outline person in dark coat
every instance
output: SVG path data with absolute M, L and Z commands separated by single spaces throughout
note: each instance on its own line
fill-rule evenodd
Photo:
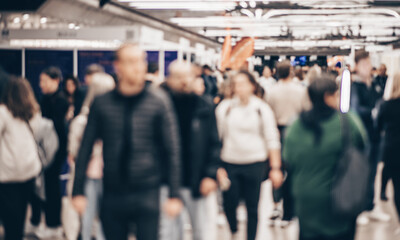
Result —
M 61 218 L 62 196 L 60 186 L 60 176 L 62 165 L 65 163 L 67 155 L 67 142 L 66 117 L 68 109 L 68 102 L 64 93 L 60 88 L 60 84 L 62 81 L 62 75 L 61 70 L 57 67 L 49 67 L 44 69 L 40 75 L 40 87 L 43 94 L 40 105 L 43 117 L 47 118 L 53 121 L 59 140 L 59 148 L 53 162 L 45 171 L 45 181 L 46 199 L 44 203 L 34 195 L 31 200 L 32 210 L 31 224 L 30 229 L 41 238 L 58 238 L 63 236 L 63 230 L 61 227 Z M 38 227 L 41 221 L 41 215 L 42 211 L 45 212 L 47 229 L 43 232 L 38 232 Z
M 213 76 L 211 67 L 207 65 L 204 65 L 202 68 L 202 73 L 201 77 L 203 78 L 205 87 L 205 95 L 208 95 L 214 98 L 217 96 L 218 92 L 218 86 L 216 77 Z
M 195 78 L 191 65 L 183 62 L 176 61 L 170 64 L 169 71 L 170 73 L 165 83 L 160 86 L 171 96 L 176 112 L 180 129 L 181 143 L 182 188 L 180 189 L 180 193 L 191 220 L 193 231 L 194 240 L 198 240 L 205 239 L 204 235 L 209 231 L 206 229 L 207 219 L 206 213 L 207 213 L 205 197 L 217 189 L 217 173 L 220 165 L 220 154 L 221 144 L 219 140 L 213 104 L 210 99 L 193 93 L 193 85 Z M 182 218 L 175 221 L 169 221 L 164 217 L 162 221 L 160 240 L 183 240 Z M 164 197 L 166 194 L 165 189 L 162 189 Z
M 358 114 L 362 121 L 367 131 L 370 149 L 369 152 L 369 159 L 371 167 L 371 175 L 369 185 L 370 187 L 368 199 L 368 205 L 365 213 L 361 214 L 357 221 L 358 224 L 364 225 L 369 223 L 369 219 L 381 221 L 390 221 L 390 216 L 382 211 L 379 206 L 374 204 L 374 193 L 375 179 L 377 172 L 379 145 L 379 140 L 377 132 L 374 125 L 373 111 L 375 108 L 377 103 L 381 98 L 381 96 L 374 86 L 371 75 L 372 64 L 368 52 L 360 51 L 355 53 L 356 73 L 353 77 L 351 88 L 351 99 L 350 104 L 351 110 Z
M 393 85 L 390 100 L 386 101 L 381 105 L 378 116 L 377 122 L 377 126 L 378 132 L 385 131 L 384 144 L 382 157 L 384 164 L 384 171 L 392 180 L 394 188 L 394 200 L 398 215 L 400 216 L 400 161 L 399 157 L 400 153 L 400 82 L 400 75 L 398 72 L 393 79 Z

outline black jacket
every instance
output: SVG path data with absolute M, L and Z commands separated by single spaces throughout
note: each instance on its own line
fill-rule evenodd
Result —
M 200 182 L 206 177 L 216 179 L 216 174 L 221 162 L 220 157 L 221 143 L 219 139 L 214 108 L 214 106 L 208 98 L 192 95 L 194 99 L 193 104 L 191 123 L 190 144 L 189 155 L 189 159 L 182 159 L 182 169 L 188 169 L 190 173 L 183 173 L 183 175 L 189 176 L 190 187 L 192 191 L 192 195 L 196 198 L 201 197 L 200 190 Z M 164 84 L 161 87 L 168 92 L 175 104 L 177 99 L 172 91 Z M 189 168 L 185 167 L 189 164 Z
M 169 98 L 162 90 L 146 87 L 140 95 L 140 98 L 130 99 L 122 95 L 116 90 L 96 98 L 91 107 L 80 150 L 76 162 L 75 182 L 73 191 L 73 195 L 83 195 L 87 168 L 95 141 L 99 139 L 103 141 L 104 175 L 103 183 L 104 189 L 104 194 L 130 193 L 159 187 L 162 179 L 162 161 L 168 162 L 168 181 L 171 197 L 177 197 L 180 185 L 180 154 L 178 130 L 173 108 Z M 134 105 L 127 116 L 127 100 Z M 127 120 L 130 121 L 129 132 L 126 132 Z M 122 178 L 123 173 L 127 174 L 126 178 Z M 121 169 L 122 163 L 126 165 Z M 127 135 L 129 140 L 127 146 Z M 129 154 L 125 154 L 128 149 Z
M 377 121 L 377 128 L 380 133 L 383 129 L 385 132 L 384 149 L 386 153 L 390 153 L 391 156 L 385 156 L 386 158 L 390 157 L 395 162 L 396 166 L 400 166 L 400 161 L 398 161 L 399 157 L 400 135 L 400 98 L 386 101 L 381 105 Z M 396 154 L 392 154 L 393 151 Z
M 63 91 L 59 89 L 58 91 L 53 94 L 47 95 L 42 95 L 41 106 L 42 116 L 52 120 L 59 139 L 59 149 L 56 154 L 54 163 L 60 166 L 64 163 L 67 155 L 67 133 L 66 116 L 68 109 L 69 104 L 67 99 Z
M 369 138 L 372 142 L 376 141 L 376 132 L 374 126 L 374 122 L 372 114 L 372 111 L 375 107 L 378 101 L 381 97 L 380 93 L 376 91 L 376 88 L 372 84 L 369 88 L 365 83 L 359 82 L 353 82 L 351 88 L 351 102 L 350 102 L 352 110 L 357 113 L 360 117 L 368 133 Z

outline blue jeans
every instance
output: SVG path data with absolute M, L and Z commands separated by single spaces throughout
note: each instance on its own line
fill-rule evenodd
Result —
M 93 225 L 95 218 L 99 216 L 100 202 L 102 195 L 102 179 L 93 179 L 87 178 L 85 185 L 85 195 L 87 199 L 87 208 L 85 212 L 82 217 L 82 240 L 91 240 Z M 97 228 L 96 235 L 96 240 L 105 240 L 102 228 L 101 223 L 99 223 Z
M 206 207 L 206 199 L 202 197 L 198 199 L 193 198 L 190 189 L 186 188 L 180 188 L 180 195 L 187 211 L 189 215 L 192 227 L 194 240 L 204 240 L 207 229 L 205 229 L 206 225 L 207 218 Z M 163 212 L 161 213 L 160 230 L 159 240 L 183 240 L 184 228 L 183 230 L 184 221 L 182 213 L 176 218 L 172 219 Z M 162 206 L 168 198 L 168 188 L 164 186 L 161 189 L 161 195 L 160 202 Z

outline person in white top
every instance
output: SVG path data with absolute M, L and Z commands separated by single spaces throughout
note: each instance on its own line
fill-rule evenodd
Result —
M 277 81 L 272 77 L 272 73 L 271 69 L 267 66 L 264 66 L 263 73 L 262 72 L 262 77 L 259 78 L 259 83 L 260 85 L 264 90 L 267 95 L 271 87 L 275 85 Z
M 32 131 L 37 130 L 38 122 L 40 118 L 40 109 L 38 104 L 35 99 L 32 89 L 28 81 L 24 79 L 11 78 L 6 85 L 0 107 L 0 219 L 2 220 L 5 231 L 5 240 L 22 240 L 23 236 L 28 200 L 33 191 L 33 179 L 38 176 L 41 170 L 41 163 L 39 158 L 37 146 Z
M 233 78 L 234 98 L 222 101 L 216 110 L 216 114 L 219 133 L 223 143 L 221 154 L 221 158 L 231 183 L 230 188 L 223 193 L 224 204 L 224 208 L 232 234 L 235 235 L 238 229 L 237 227 L 236 210 L 241 198 L 245 198 L 248 215 L 247 240 L 254 240 L 256 236 L 258 219 L 258 206 L 261 184 L 265 177 L 267 168 L 266 161 L 268 157 L 271 168 L 270 177 L 275 188 L 281 185 L 283 177 L 281 170 L 281 158 L 279 134 L 273 113 L 268 105 L 261 99 L 255 95 L 258 91 L 258 85 L 254 77 L 248 71 L 241 71 Z

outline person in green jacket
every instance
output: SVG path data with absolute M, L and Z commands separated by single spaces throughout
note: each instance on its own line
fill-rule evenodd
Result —
M 288 130 L 284 145 L 284 157 L 287 161 L 291 178 L 291 193 L 294 199 L 294 208 L 300 224 L 300 240 L 353 240 L 355 235 L 356 219 L 340 217 L 335 214 L 332 209 L 330 196 L 336 165 L 341 156 L 342 148 L 339 103 L 339 94 L 338 87 L 333 78 L 328 75 L 322 75 L 308 87 L 308 93 L 314 107 L 309 111 L 303 112 L 298 120 L 293 123 Z M 365 147 L 366 133 L 360 120 L 355 114 L 348 113 L 353 144 L 361 149 Z

